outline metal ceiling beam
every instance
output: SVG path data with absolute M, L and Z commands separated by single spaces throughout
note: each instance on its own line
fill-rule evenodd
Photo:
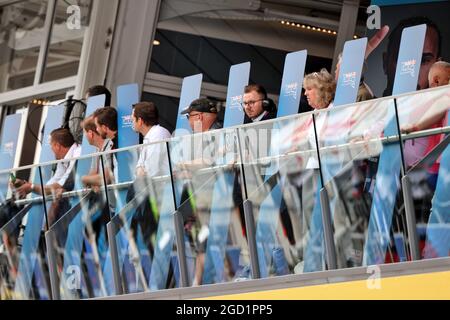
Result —
M 342 1 L 328 1 L 306 0 L 302 0 L 288 1 L 284 0 L 280 1 L 273 1 L 267 0 L 269 1 L 262 1 L 262 7 L 266 7 L 268 4 L 273 5 L 291 7 L 299 7 L 327 12 L 332 12 L 336 14 L 340 13 L 342 6 Z
M 240 0 L 229 0 L 225 1 L 221 0 L 166 0 L 161 2 L 161 8 L 159 17 L 159 21 L 162 21 L 181 16 L 190 15 L 203 12 L 222 10 L 259 10 L 261 7 L 261 0 L 255 0 L 244 1 Z

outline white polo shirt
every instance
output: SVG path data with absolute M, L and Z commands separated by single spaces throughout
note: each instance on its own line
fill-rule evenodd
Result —
M 136 168 L 142 167 L 147 175 L 152 177 L 167 174 L 169 171 L 168 159 L 166 145 L 165 143 L 155 143 L 172 137 L 169 131 L 163 127 L 159 125 L 154 125 L 144 137 L 143 144 L 150 144 L 150 145 L 142 147 L 140 155 L 137 164 Z
M 55 173 L 52 177 L 46 184 L 48 186 L 56 183 L 63 187 L 72 170 L 75 164 L 75 160 L 70 161 L 66 161 L 58 163 Z M 63 160 L 67 160 L 81 156 L 81 146 L 75 143 L 74 143 L 66 154 Z

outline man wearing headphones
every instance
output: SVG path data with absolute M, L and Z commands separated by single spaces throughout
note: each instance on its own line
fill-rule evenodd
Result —
M 276 118 L 277 110 L 275 105 L 273 101 L 267 97 L 267 93 L 264 87 L 258 84 L 253 84 L 245 87 L 243 100 L 242 104 L 244 108 L 245 115 L 244 124 L 255 122 L 267 120 Z

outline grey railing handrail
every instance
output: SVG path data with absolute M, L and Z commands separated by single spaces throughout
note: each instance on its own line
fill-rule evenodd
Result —
M 314 114 L 327 113 L 331 110 L 334 112 L 337 110 L 343 110 L 347 108 L 352 108 L 364 104 L 375 104 L 404 97 L 416 95 L 434 91 L 443 91 L 444 88 L 450 89 L 450 85 L 442 87 L 431 88 L 417 92 L 403 94 L 364 101 L 356 103 L 333 107 L 333 109 L 328 109 L 314 110 L 306 113 L 296 114 L 264 121 L 264 125 L 267 126 L 282 121 L 292 120 L 297 118 L 310 117 Z M 51 161 L 39 164 L 35 164 L 31 165 L 4 170 L 0 170 L 0 174 L 3 174 L 11 172 L 32 169 L 40 166 L 41 167 L 49 166 L 60 163 L 70 161 L 88 159 L 99 156 L 133 150 L 139 149 L 151 145 L 170 142 L 185 138 L 187 136 L 183 136 L 179 137 L 174 137 L 147 144 L 136 145 L 124 148 L 89 154 L 74 158 Z M 216 130 L 204 133 L 197 133 L 189 135 L 189 139 L 195 139 L 204 135 L 215 135 L 232 131 L 241 128 L 251 128 L 255 126 L 261 126 L 261 123 L 249 123 L 251 124 L 240 125 Z
M 375 138 L 348 143 L 323 147 L 319 148 L 321 153 L 328 152 L 351 147 L 363 146 L 372 143 L 381 143 L 385 144 L 394 143 L 400 141 L 400 137 L 396 135 L 378 138 Z M 262 157 L 248 161 L 243 160 L 245 165 L 254 165 L 262 163 L 268 163 L 274 160 L 279 160 L 291 157 L 304 156 L 317 153 L 315 149 L 308 149 L 299 151 L 289 152 L 284 154 Z M 445 127 L 429 129 L 402 135 L 402 141 L 420 138 L 438 134 L 446 134 L 450 133 L 450 126 Z M 241 161 L 219 165 L 206 166 L 195 171 L 196 174 L 209 174 L 216 171 L 230 168 L 241 165 Z M 33 203 L 39 203 L 43 201 L 43 196 L 39 196 L 29 199 L 21 199 L 14 202 L 18 205 L 23 205 Z M 77 190 L 65 192 L 61 195 L 61 198 L 68 198 L 76 196 L 92 189 L 86 188 Z M 114 190 L 128 188 L 133 182 L 129 181 L 124 183 L 111 184 L 107 186 L 107 190 Z M 169 178 L 169 175 L 165 175 L 161 176 L 150 178 L 156 182 L 161 181 Z M 51 201 L 56 198 L 52 195 L 46 197 L 46 201 Z M 105 190 L 105 188 L 101 186 L 100 190 Z

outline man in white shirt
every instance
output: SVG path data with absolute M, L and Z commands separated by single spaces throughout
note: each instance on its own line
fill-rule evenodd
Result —
M 74 142 L 74 138 L 68 129 L 60 128 L 51 132 L 50 137 L 50 144 L 53 152 L 54 152 L 56 160 L 68 160 L 74 158 L 79 157 L 81 153 L 81 146 Z M 44 187 L 46 195 L 52 194 L 54 192 L 58 189 L 63 189 L 75 165 L 75 160 L 68 161 L 60 162 L 56 165 L 56 170 L 50 180 L 46 183 Z M 21 184 L 16 190 L 20 197 L 32 192 L 42 194 L 42 190 L 40 186 L 29 182 L 20 181 L 16 181 L 16 185 Z
M 51 179 L 47 181 L 44 187 L 44 191 L 46 195 L 61 195 L 63 192 L 72 190 L 74 186 L 74 180 L 73 176 L 75 163 L 77 161 L 71 159 L 79 157 L 81 153 L 81 146 L 76 143 L 69 129 L 61 128 L 51 132 L 50 137 L 50 142 L 51 148 L 55 156 L 56 160 L 67 160 L 57 164 L 56 169 Z M 42 189 L 40 185 L 36 185 L 30 182 L 26 182 L 21 180 L 15 181 L 15 186 L 21 185 L 15 190 L 20 197 L 24 197 L 31 192 L 42 194 Z M 49 226 L 58 219 L 60 215 L 68 209 L 67 203 L 62 204 L 62 200 L 58 200 L 52 205 L 53 209 L 49 213 Z
M 153 201 L 150 195 L 151 182 L 149 179 L 153 177 L 169 174 L 169 167 L 167 151 L 165 143 L 157 143 L 163 140 L 170 138 L 171 134 L 168 130 L 159 125 L 159 113 L 153 102 L 141 102 L 133 105 L 132 120 L 133 129 L 144 136 L 144 146 L 140 149 L 140 153 L 136 168 L 136 179 L 128 191 L 126 201 L 129 202 L 136 197 L 138 201 L 130 227 L 136 242 L 140 231 L 142 235 L 142 238 L 150 253 L 154 251 L 152 244 L 152 237 L 156 233 L 158 224 L 155 218 L 156 212 L 153 212 L 152 207 L 149 202 Z
M 145 176 L 153 177 L 170 173 L 169 172 L 168 157 L 165 143 L 154 143 L 156 142 L 171 138 L 170 132 L 159 124 L 159 115 L 156 106 L 151 102 L 141 102 L 134 105 L 133 108 L 132 118 L 134 130 L 144 136 L 143 144 L 145 145 L 141 150 L 136 169 L 136 177 Z
M 88 116 L 82 123 L 84 135 L 89 143 L 96 148 L 96 152 L 102 152 L 105 147 L 105 142 L 110 142 L 111 140 L 104 139 L 97 131 L 95 121 L 93 116 Z M 100 157 L 95 157 L 92 159 L 90 171 L 88 175 L 82 177 L 82 183 L 86 186 L 101 186 L 103 182 L 100 170 Z

